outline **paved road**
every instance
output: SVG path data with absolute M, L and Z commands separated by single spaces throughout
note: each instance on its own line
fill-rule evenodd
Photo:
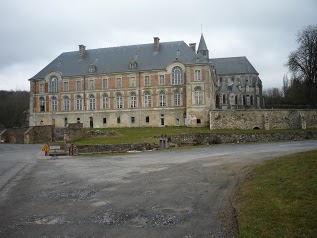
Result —
M 39 159 L 25 175 L 12 188 L 4 201 L 0 201 L 0 237 L 139 237 L 153 238 L 164 237 L 196 238 L 207 237 L 232 237 L 235 222 L 231 200 L 232 193 L 249 172 L 253 165 L 267 159 L 296 152 L 317 149 L 317 141 L 304 141 L 302 142 L 292 142 L 238 145 L 221 145 L 182 150 L 142 153 L 125 156 L 91 157 L 78 157 L 71 159 L 59 159 L 55 160 Z
M 41 147 L 38 145 L 28 145 L 20 144 L 22 145 L 10 144 L 0 144 L 0 189 L 19 173 L 22 170 L 27 166 L 36 161 L 36 157 Z

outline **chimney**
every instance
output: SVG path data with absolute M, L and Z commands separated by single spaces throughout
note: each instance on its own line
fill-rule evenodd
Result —
M 189 45 L 192 50 L 196 53 L 196 43 L 190 43 Z
M 79 45 L 79 58 L 82 59 L 84 58 L 85 52 L 85 46 L 83 45 Z
M 160 41 L 159 37 L 154 37 L 154 49 L 157 53 L 159 50 L 160 44 L 159 43 L 159 39 Z

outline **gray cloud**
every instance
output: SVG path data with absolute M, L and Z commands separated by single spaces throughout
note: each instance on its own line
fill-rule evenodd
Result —
M 260 74 L 265 87 L 281 86 L 283 74 L 287 72 L 284 64 L 290 51 L 296 49 L 296 33 L 304 26 L 317 23 L 317 2 L 313 0 L 305 0 L 301 1 L 293 0 L 239 0 L 199 0 L 193 3 L 176 0 L 163 0 L 159 1 L 139 0 L 134 1 L 126 0 L 107 1 L 99 0 L 88 1 L 84 0 L 27 0 L 2 0 L 0 6 L 0 28 L 1 36 L 0 53 L 0 89 L 28 89 L 28 79 L 34 75 L 62 52 L 77 50 L 79 44 L 85 44 L 88 49 L 122 45 L 127 45 L 152 42 L 153 36 L 159 36 L 162 41 L 183 40 L 187 43 L 199 42 L 202 23 L 204 35 L 212 57 L 247 56 Z

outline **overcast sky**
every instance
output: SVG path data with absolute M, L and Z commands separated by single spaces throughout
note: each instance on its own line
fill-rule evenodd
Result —
M 284 65 L 290 52 L 297 48 L 296 37 L 297 32 L 305 26 L 317 24 L 317 0 L 199 0 L 193 1 L 173 0 L 38 0 L 0 0 L 0 90 L 29 90 L 29 84 L 28 80 L 63 52 L 78 50 L 78 44 L 85 44 L 87 49 L 146 43 L 153 43 L 153 36 L 158 36 L 161 42 L 183 40 L 188 44 L 194 42 L 199 43 L 201 31 L 201 23 L 210 58 L 242 56 L 246 56 L 259 73 L 265 88 L 276 87 L 281 87 L 283 76 L 288 71 Z

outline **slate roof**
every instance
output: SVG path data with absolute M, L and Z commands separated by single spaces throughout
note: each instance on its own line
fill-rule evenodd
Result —
M 258 73 L 252 65 L 245 56 L 241 57 L 236 57 L 220 58 L 216 58 L 210 59 L 210 62 L 214 65 L 216 72 L 217 75 L 225 75 L 246 74 L 254 74 L 258 75 Z
M 203 34 L 201 34 L 200 43 L 199 41 L 198 51 L 202 51 L 207 50 L 208 52 L 207 44 L 206 46 L 205 40 L 203 36 Z
M 79 51 L 67 52 L 61 54 L 37 74 L 29 80 L 42 79 L 49 73 L 53 71 L 59 71 L 64 76 L 73 76 L 93 74 L 94 73 L 88 73 L 88 65 L 96 65 L 96 74 L 118 73 L 129 71 L 129 62 L 136 59 L 138 66 L 137 70 L 146 70 L 165 69 L 168 65 L 176 60 L 176 59 L 185 64 L 204 63 L 209 63 L 207 59 L 203 56 L 194 52 L 184 41 L 176 41 L 174 42 L 161 42 L 159 52 L 154 52 L 154 43 L 127 46 L 113 47 L 109 48 L 91 49 L 85 51 L 85 57 L 82 59 L 79 58 Z

